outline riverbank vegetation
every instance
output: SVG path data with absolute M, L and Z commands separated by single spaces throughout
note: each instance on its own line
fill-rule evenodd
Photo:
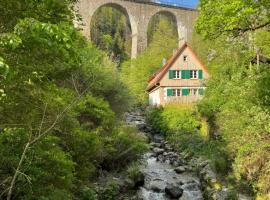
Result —
M 234 3 L 227 4 L 222 3 L 201 1 L 201 13 L 196 26 L 197 30 L 205 39 L 204 44 L 207 45 L 208 57 L 203 57 L 210 67 L 216 70 L 208 84 L 208 88 L 205 98 L 198 106 L 200 113 L 207 118 L 212 125 L 212 136 L 221 138 L 226 146 L 226 151 L 229 157 L 231 163 L 232 173 L 235 179 L 236 183 L 245 183 L 258 198 L 265 199 L 269 199 L 270 195 L 270 190 L 269 186 L 270 178 L 269 169 L 270 159 L 270 155 L 268 150 L 270 129 L 269 128 L 270 120 L 269 105 L 269 81 L 270 77 L 269 64 L 260 62 L 259 57 L 264 56 L 269 57 L 270 34 L 268 25 L 269 21 L 269 3 L 265 1 L 255 2 L 247 2 L 235 0 Z M 221 14 L 220 18 L 216 18 L 212 13 L 212 8 Z M 198 47 L 198 53 L 203 48 Z M 219 27 L 222 22 L 222 28 Z M 242 10 L 239 14 L 239 9 Z
M 0 5 L 0 66 L 1 70 L 0 89 L 0 199 L 95 199 L 94 183 L 103 171 L 115 171 L 126 168 L 129 163 L 137 159 L 146 149 L 145 139 L 137 134 L 135 129 L 125 126 L 121 120 L 121 116 L 129 106 L 129 97 L 127 87 L 120 81 L 116 66 L 107 57 L 105 53 L 100 51 L 85 39 L 73 26 L 73 13 L 69 6 L 74 2 L 53 0 L 36 3 L 31 1 L 7 1 Z

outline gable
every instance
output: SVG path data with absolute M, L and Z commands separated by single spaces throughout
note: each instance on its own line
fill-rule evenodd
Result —
M 169 79 L 167 75 L 169 70 L 202 70 L 205 78 L 207 79 L 209 76 L 208 70 L 205 67 L 200 61 L 194 53 L 191 48 L 187 47 L 182 51 L 182 52 L 175 60 L 167 70 L 167 72 L 163 74 L 163 75 L 159 81 L 160 82 L 165 79 Z M 187 60 L 184 60 L 184 56 L 185 58 Z
M 168 71 L 171 70 L 183 70 L 187 69 L 190 70 L 194 69 L 203 71 L 204 77 L 206 79 L 210 77 L 208 70 L 198 58 L 194 52 L 191 48 L 186 42 L 168 61 L 155 75 L 151 77 L 148 83 L 147 91 L 149 91 L 155 87 L 156 85 L 160 85 L 160 83 L 164 82 L 164 80 L 168 79 Z M 187 55 L 187 61 L 184 61 L 183 57 Z

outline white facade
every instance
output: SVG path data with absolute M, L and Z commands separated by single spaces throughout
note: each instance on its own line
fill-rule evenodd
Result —
M 149 104 L 152 106 L 160 105 L 160 100 L 159 89 L 158 89 L 154 91 L 149 94 Z

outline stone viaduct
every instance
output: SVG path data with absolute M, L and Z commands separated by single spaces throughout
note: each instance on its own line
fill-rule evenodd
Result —
M 82 22 L 78 23 L 75 23 L 75 25 L 82 29 L 83 35 L 90 39 L 91 18 L 99 8 L 103 6 L 112 6 L 122 10 L 123 12 L 129 20 L 131 26 L 132 38 L 132 42 L 131 57 L 134 58 L 142 51 L 147 48 L 147 31 L 150 20 L 153 16 L 159 13 L 165 12 L 171 14 L 174 18 L 177 25 L 179 43 L 180 45 L 183 41 L 189 41 L 191 37 L 193 30 L 193 25 L 196 18 L 198 14 L 196 10 L 192 9 L 184 8 L 180 7 L 170 6 L 147 2 L 140 0 L 100 0 L 79 0 L 76 6 L 76 10 L 77 9 L 82 18 Z

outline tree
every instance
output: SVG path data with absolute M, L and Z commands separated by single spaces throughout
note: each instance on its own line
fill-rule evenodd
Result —
M 108 7 L 101 7 L 96 13 L 91 21 L 91 38 L 94 44 L 102 50 L 108 53 L 107 54 L 113 61 L 119 65 L 130 57 L 131 47 L 131 28 L 127 16 L 121 11 L 116 8 Z
M 269 30 L 270 26 L 270 2 L 267 0 L 258 0 L 260 1 L 248 0 L 244 1 L 240 0 L 229 0 L 221 1 L 215 0 L 211 1 L 205 0 L 200 0 L 199 10 L 200 14 L 196 26 L 197 31 L 207 38 L 216 38 L 222 35 L 238 36 L 250 31 L 253 31 L 264 28 Z
M 251 186 L 250 189 L 258 198 L 269 199 L 269 187 L 267 183 L 270 179 L 269 172 L 269 156 L 267 148 L 269 141 L 269 126 L 270 122 L 269 113 L 269 90 L 265 88 L 269 81 L 269 66 L 263 65 L 253 66 L 250 62 L 258 52 L 269 55 L 268 47 L 270 34 L 269 29 L 270 20 L 269 10 L 270 6 L 269 1 L 242 1 L 238 0 L 228 1 L 211 1 L 201 0 L 200 5 L 200 15 L 196 24 L 196 31 L 202 35 L 194 38 L 196 49 L 212 72 L 211 80 L 208 81 L 206 94 L 203 100 L 198 105 L 199 110 L 203 116 L 207 117 L 212 127 L 212 141 L 218 138 L 226 148 L 225 148 L 231 162 L 227 163 L 231 166 L 236 185 L 235 188 L 245 185 Z

